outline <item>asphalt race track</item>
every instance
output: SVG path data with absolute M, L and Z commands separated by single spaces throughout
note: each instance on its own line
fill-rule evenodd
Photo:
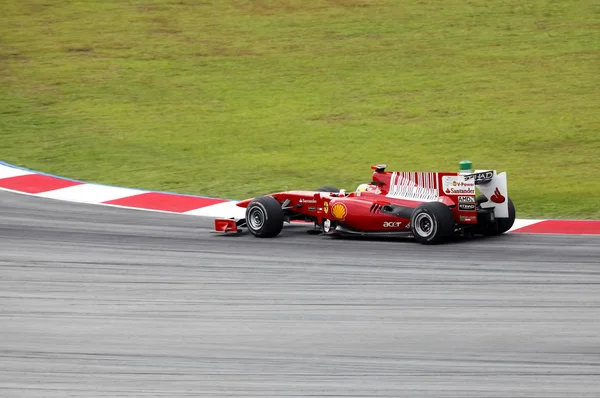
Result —
M 342 240 L 306 235 L 304 226 L 289 227 L 279 239 L 263 240 L 247 236 L 226 237 L 210 234 L 212 222 L 202 218 L 68 203 L 1 192 L 0 201 L 0 397 L 139 397 L 302 396 L 353 397 L 599 397 L 600 389 L 600 237 L 508 235 L 486 240 L 463 241 L 429 248 L 409 241 Z

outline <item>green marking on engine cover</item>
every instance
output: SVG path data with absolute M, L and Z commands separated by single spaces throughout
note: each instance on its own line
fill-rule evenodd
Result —
M 460 171 L 463 172 L 471 172 L 472 170 L 472 162 L 469 160 L 464 160 L 459 163 Z

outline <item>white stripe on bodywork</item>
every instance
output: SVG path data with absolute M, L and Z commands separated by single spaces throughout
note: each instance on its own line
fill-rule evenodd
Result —
M 207 206 L 197 209 L 185 212 L 184 214 L 217 218 L 233 218 L 240 219 L 245 218 L 245 208 L 238 207 L 235 201 L 228 201 L 230 202 L 225 202 Z
M 148 191 L 117 187 L 92 184 L 83 184 L 40 193 L 37 196 L 68 201 L 84 203 L 100 203 L 145 193 Z
M 393 172 L 390 181 L 389 193 L 385 196 L 401 199 L 424 201 L 436 201 L 439 197 L 439 193 L 437 189 L 437 173 L 427 172 Z
M 26 175 L 33 174 L 32 172 L 0 164 L 0 179 L 2 179 L 20 176 Z

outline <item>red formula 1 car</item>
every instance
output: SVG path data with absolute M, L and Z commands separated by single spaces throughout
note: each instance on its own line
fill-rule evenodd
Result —
M 276 237 L 281 231 L 284 223 L 297 220 L 314 223 L 313 233 L 331 235 L 398 236 L 414 237 L 416 241 L 425 244 L 441 243 L 455 236 L 492 235 L 502 234 L 511 228 L 515 219 L 515 208 L 507 193 L 507 181 L 505 172 L 499 174 L 494 170 L 481 170 L 457 172 L 386 172 L 386 165 L 371 166 L 374 171 L 370 184 L 362 184 L 354 191 L 349 193 L 332 187 L 324 187 L 311 191 L 292 191 L 280 192 L 239 202 L 235 205 L 246 208 L 244 219 L 215 219 L 216 232 L 229 233 L 239 233 L 246 227 L 254 236 L 263 238 Z M 476 197 L 476 188 L 481 192 Z

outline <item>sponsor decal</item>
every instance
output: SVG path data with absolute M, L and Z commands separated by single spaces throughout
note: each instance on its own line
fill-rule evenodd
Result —
M 325 201 L 323 205 L 323 212 L 327 214 L 329 210 L 329 202 Z
M 476 221 L 476 217 L 468 216 L 460 216 L 460 221 L 463 222 L 471 222 Z
M 458 198 L 458 202 L 461 203 L 475 203 L 475 197 L 473 196 L 459 196 Z
M 504 203 L 505 199 L 506 200 L 499 190 L 499 188 L 496 188 L 493 194 L 489 199 L 493 202 L 499 204 Z
M 316 208 L 314 207 L 308 207 L 308 211 L 316 211 Z
M 331 208 L 331 215 L 335 218 L 339 220 L 344 220 L 347 214 L 347 209 L 345 204 L 341 203 L 335 203 Z
M 459 210 L 464 211 L 475 211 L 475 209 L 476 205 L 472 203 L 467 204 L 465 203 L 459 203 Z
M 474 183 L 477 185 L 489 183 L 493 178 L 494 174 L 493 171 L 487 171 L 483 172 L 470 174 L 464 176 L 466 182 L 467 181 L 474 180 Z
M 443 190 L 446 195 L 475 195 L 475 185 L 474 181 L 465 181 L 464 176 L 445 176 L 442 178 Z
M 315 199 L 300 199 L 299 203 L 317 203 L 317 200 Z
M 455 188 L 449 187 L 451 188 L 447 188 L 443 191 L 448 195 L 459 195 L 474 194 L 475 192 L 474 188 Z
M 401 227 L 402 223 L 403 222 L 383 222 L 383 227 L 386 228 L 397 228 Z

